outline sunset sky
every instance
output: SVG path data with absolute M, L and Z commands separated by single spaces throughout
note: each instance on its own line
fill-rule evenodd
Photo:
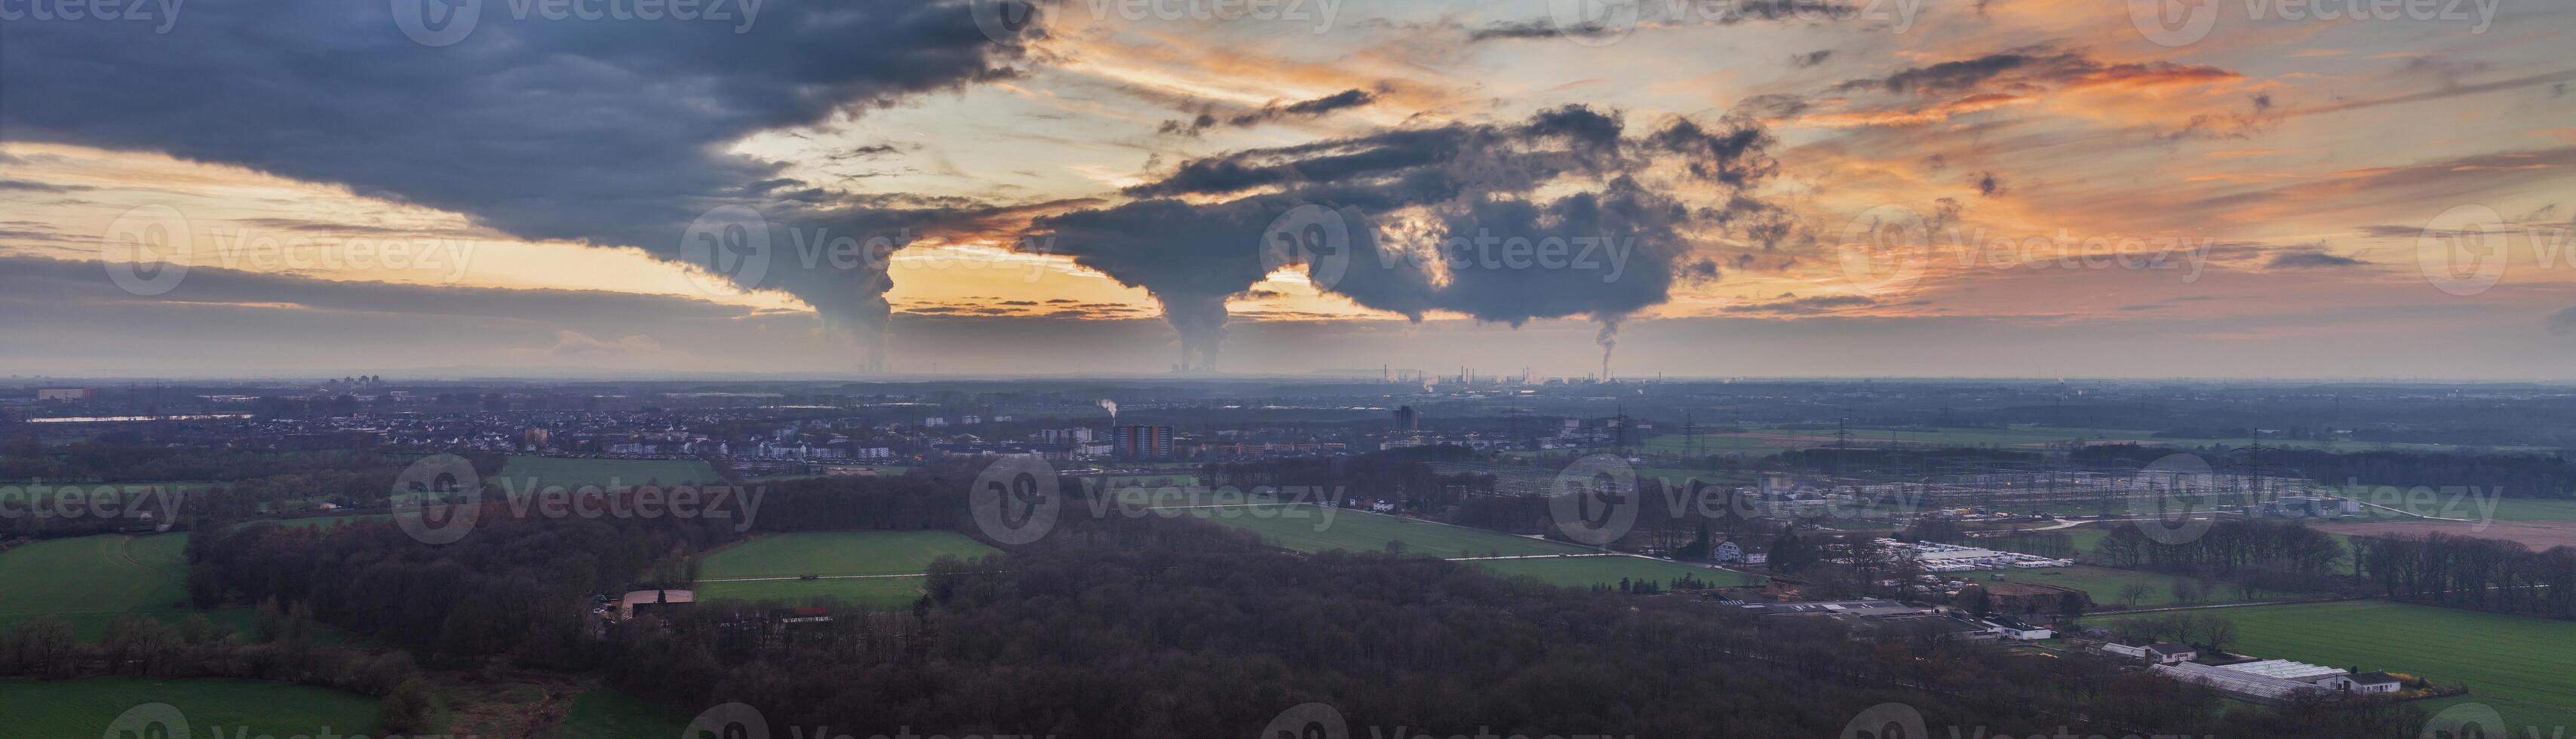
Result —
M 2576 380 L 2576 12 L 2576 5 L 2539 0 L 2415 4 L 2139 0 L 1728 0 L 1601 7 L 1590 2 L 1283 2 L 1234 19 L 1243 4 L 1082 0 L 1042 7 L 1027 29 L 1006 22 L 1021 6 L 881 0 L 715 4 L 729 19 L 635 18 L 633 0 L 576 2 L 604 17 L 556 17 L 502 0 L 187 2 L 150 19 L 0 19 L 0 346 L 0 374 L 112 376 L 778 374 L 821 377 L 1167 372 L 1181 362 L 1223 373 L 1284 375 L 1351 367 L 1583 375 L 1683 376 L 2225 377 Z M 1589 268 L 1450 262 L 1443 247 L 1479 235 L 1606 242 Z M 1349 264 L 1263 262 L 1265 238 L 1322 213 Z M 757 262 L 720 275 L 690 264 L 704 235 Z

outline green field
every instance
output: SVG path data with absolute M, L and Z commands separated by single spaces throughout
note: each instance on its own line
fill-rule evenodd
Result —
M 2331 666 L 2406 673 L 2448 686 L 2466 685 L 2472 696 L 2426 704 L 2430 710 L 2467 700 L 2493 705 L 2515 726 L 2543 726 L 2542 737 L 2554 736 L 2546 727 L 2576 727 L 2576 678 L 2567 667 L 2576 661 L 2576 623 L 2555 621 L 2372 600 L 2223 609 L 2205 612 L 2234 620 L 2239 638 L 2233 650 L 2258 657 L 2288 659 Z
M 174 618 L 184 612 L 185 532 L 131 538 L 117 534 L 37 541 L 0 555 L 0 623 L 10 624 L 41 616 L 59 616 L 75 624 L 84 639 L 95 639 L 110 619 L 124 613 L 143 613 Z
M 2094 599 L 2098 610 L 2124 609 L 2118 602 L 2123 588 L 2133 583 L 2146 586 L 2147 592 L 2136 604 L 2136 608 L 2152 608 L 2179 605 L 2172 593 L 2173 583 L 2193 580 L 2183 576 L 2085 565 L 2055 568 L 2017 569 L 2005 571 L 2006 581 L 2056 585 L 2084 590 Z M 2295 594 L 2256 591 L 2254 599 L 2245 598 L 2235 584 L 2214 581 L 2194 605 L 2208 605 L 2295 598 Z M 1975 582 L 1989 582 L 1987 573 L 1979 572 L 1964 578 Z
M 2513 498 L 2499 498 L 2491 501 L 2494 506 L 2492 514 L 2495 521 L 2532 521 L 2537 522 L 2576 521 L 2576 500 Z M 2446 518 L 2476 519 L 2487 514 L 2484 501 L 2456 499 L 2445 496 L 2418 512 Z M 2353 521 L 2388 519 L 2393 520 L 2411 520 L 2417 517 L 2378 508 L 2365 508 L 2362 517 L 2349 517 L 2344 520 Z M 2410 503 L 2374 499 L 2368 490 L 2357 494 L 2360 500 L 2405 509 L 2410 509 Z
M 680 737 L 694 717 L 648 704 L 626 693 L 605 688 L 592 688 L 578 695 L 554 735 L 554 739 L 623 739 Z
M 1403 542 L 1403 553 L 1446 558 L 1591 553 L 1595 550 L 1570 544 L 1348 509 L 1323 510 L 1313 504 L 1265 504 L 1186 509 L 1190 515 L 1228 525 L 1248 529 L 1283 547 L 1302 552 L 1337 550 L 1387 552 L 1389 541 Z
M 1529 576 L 1551 584 L 1569 587 L 1588 587 L 1594 585 L 1617 585 L 1622 579 L 1651 581 L 1666 585 L 1684 575 L 1694 576 L 1715 586 L 1724 587 L 1757 584 L 1762 578 L 1730 571 L 1647 558 L 1613 555 L 1522 559 L 1476 560 L 1472 564 L 1505 576 Z
M 998 551 L 953 531 L 848 531 L 842 532 L 806 532 L 766 535 L 716 551 L 705 558 L 699 575 L 702 580 L 777 577 L 797 578 L 806 575 L 867 575 L 916 574 L 924 572 L 932 561 L 944 556 L 975 558 Z
M 521 480 L 533 477 L 537 487 L 560 485 L 570 488 L 586 485 L 611 486 L 635 486 L 650 483 L 666 486 L 684 484 L 714 484 L 724 482 L 711 465 L 701 460 L 660 460 L 570 458 L 511 455 L 501 475 Z
M 942 557 L 974 558 L 998 552 L 993 548 L 953 531 L 872 531 L 868 532 L 804 532 L 764 536 L 719 550 L 703 559 L 697 591 L 700 599 L 782 600 L 800 603 L 820 598 L 881 607 L 901 607 L 920 597 L 924 577 L 875 577 L 824 579 L 839 576 L 912 575 L 925 572 L 931 562 Z M 764 579 L 727 582 L 714 581 L 754 578 L 798 578 L 814 574 L 818 579 Z
M 2496 501 L 2494 513 L 2497 520 L 2516 521 L 2576 521 L 2576 500 L 2553 500 L 2514 498 L 2504 498 Z
M 255 614 L 249 607 L 202 611 L 185 604 L 186 532 L 134 537 L 107 535 L 37 541 L 0 555 L 0 628 L 43 616 L 59 617 L 71 623 L 82 640 L 96 640 L 113 618 L 130 612 L 172 622 L 200 613 L 216 624 L 247 634 L 255 626 Z M 337 645 L 346 637 L 325 627 L 317 631 L 316 644 Z
M 100 737 L 126 712 L 144 704 L 163 703 L 178 709 L 187 721 L 188 737 L 352 735 L 376 731 L 376 700 L 328 689 L 265 681 L 202 679 L 164 681 L 98 678 L 66 681 L 8 681 L 0 691 L 0 716 L 8 717 L 7 735 L 22 737 Z M 178 727 L 170 727 L 170 736 L 179 736 Z
M 752 601 L 776 600 L 799 604 L 818 602 L 839 602 L 874 608 L 897 609 L 909 606 L 923 594 L 927 576 L 872 577 L 800 580 L 769 580 L 730 582 L 701 582 L 696 585 L 696 596 L 702 600 L 724 599 Z

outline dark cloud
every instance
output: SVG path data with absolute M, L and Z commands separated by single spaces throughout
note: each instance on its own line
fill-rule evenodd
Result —
M 2300 248 L 2274 253 L 2266 263 L 2266 267 L 2272 269 L 2298 269 L 2364 266 L 2372 263 L 2361 259 L 2337 255 L 2313 248 Z
M 2545 325 L 2550 334 L 2563 335 L 2576 334 L 2576 308 L 2567 308 L 2558 311 L 2545 318 Z
M 56 184 L 19 179 L 0 179 L 0 191 L 40 192 L 58 194 L 79 191 L 96 190 L 90 186 Z
M 2158 139 L 2176 141 L 2191 139 L 2222 140 L 2245 139 L 2261 133 L 2285 118 L 2283 113 L 2276 110 L 2272 100 L 2268 94 L 2258 94 L 2249 98 L 2246 111 L 2195 115 L 2180 128 L 2158 134 Z
M 1665 301 L 1676 279 L 1716 278 L 1715 262 L 1693 258 L 1687 233 L 1704 228 L 1768 239 L 1786 234 L 1786 215 L 1750 192 L 1778 170 L 1767 151 L 1773 140 L 1746 117 L 1732 117 L 1715 129 L 1684 119 L 1633 137 L 1618 114 L 1571 105 L 1538 113 L 1523 121 L 1396 130 L 1295 146 L 1234 152 L 1182 163 L 1164 178 L 1128 189 L 1143 200 L 1038 219 L 1035 225 L 1077 263 L 1150 293 L 1181 338 L 1184 366 L 1211 367 L 1229 320 L 1225 302 L 1267 276 L 1263 239 L 1274 223 L 1304 205 L 1339 218 L 1346 256 L 1332 277 L 1307 264 L 1318 285 L 1365 307 L 1401 314 L 1417 322 L 1436 310 L 1519 327 L 1534 318 L 1586 317 L 1602 323 L 1605 353 L 1625 316 Z M 1669 193 L 1682 182 L 1648 182 L 1660 171 L 1701 183 L 1690 190 L 1718 193 L 1711 202 L 1685 203 Z M 1551 266 L 1536 265 L 1528 251 L 1509 257 L 1506 248 L 1536 249 L 1549 242 L 1573 251 Z M 1401 210 L 1414 218 L 1401 240 L 1378 220 Z
M 1473 41 L 1571 37 L 1580 38 L 1595 38 L 1613 35 L 1622 31 L 1601 23 L 1593 22 L 1562 26 L 1546 20 L 1498 22 L 1472 31 L 1469 38 Z
M 890 208 L 782 180 L 783 165 L 728 153 L 729 144 L 755 132 L 809 124 L 1008 74 L 1017 47 L 996 44 L 975 28 L 964 3 L 870 0 L 825 4 L 764 3 L 756 16 L 731 22 L 570 22 L 514 18 L 487 5 L 471 35 L 449 47 L 420 46 L 401 33 L 388 3 L 246 0 L 195 7 L 166 36 L 141 23 L 0 24 L 0 124 L 13 139 L 160 151 L 185 159 L 225 163 L 465 214 L 478 226 L 517 236 L 637 247 L 673 258 L 693 220 L 715 206 L 749 206 L 765 215 L 776 251 L 791 251 L 791 235 L 915 234 L 973 216 L 953 206 Z M 761 286 L 788 290 L 865 337 L 884 324 L 886 278 L 878 267 L 804 269 L 795 258 L 776 259 Z
M 1997 174 L 1990 172 L 1980 172 L 1975 176 L 1974 184 L 1980 195 L 1986 197 L 1993 197 L 2003 194 L 2006 190 L 2006 186 Z
M 1738 0 L 1724 4 L 1670 4 L 1653 2 L 1637 3 L 1639 14 L 1631 26 L 1614 25 L 1597 19 L 1574 24 L 1560 24 L 1548 19 L 1495 22 L 1470 31 L 1469 41 L 1478 41 L 1570 37 L 1577 38 L 1601 38 L 1627 33 L 1634 27 L 1656 27 L 1690 25 L 1732 25 L 1753 21 L 1776 22 L 1805 21 L 1809 22 L 1846 21 L 1860 17 L 1862 7 L 1854 4 L 1821 0 Z M 1675 10 L 1683 11 L 1679 17 L 1672 14 Z
M 1779 299 L 1763 303 L 1730 305 L 1723 309 L 1726 313 L 1776 315 L 1812 315 L 1829 313 L 1848 308 L 1877 306 L 1878 302 L 1869 297 L 1856 295 L 1843 295 L 1800 297 L 1793 294 L 1782 294 Z
M 1822 64 L 1832 56 L 1833 52 L 1829 50 L 1818 50 L 1801 54 L 1791 55 L 1790 62 L 1794 68 L 1811 68 Z
M 1248 127 L 1288 117 L 1319 117 L 1335 111 L 1366 106 L 1376 102 L 1378 95 L 1367 90 L 1351 89 L 1319 98 L 1283 104 L 1274 103 L 1253 111 L 1236 115 L 1223 119 L 1224 124 L 1236 127 Z M 1196 135 L 1218 124 L 1220 120 L 1214 113 L 1202 111 L 1190 121 L 1166 121 L 1158 127 L 1159 132 Z
M 1877 89 L 1893 93 L 1950 95 L 1977 91 L 2025 94 L 2065 85 L 2232 79 L 2239 74 L 2210 65 L 2186 65 L 2169 62 L 2101 62 L 2080 51 L 2062 51 L 2043 46 L 2032 46 L 1971 58 L 1906 68 L 1882 78 L 1850 80 L 1837 87 L 1841 91 Z

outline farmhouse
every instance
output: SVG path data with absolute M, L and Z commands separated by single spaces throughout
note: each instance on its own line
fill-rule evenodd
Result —
M 2320 683 L 2349 694 L 2385 694 L 2394 693 L 2402 688 L 2402 681 L 2384 672 L 2375 671 L 2366 673 L 2333 675 Z
M 639 615 L 664 615 L 694 601 L 694 591 L 678 589 L 640 590 L 625 593 L 619 600 L 618 612 L 620 620 L 627 620 Z
M 2019 641 L 2044 640 L 2054 637 L 2054 630 L 2029 624 L 2006 617 L 1995 617 L 1977 623 L 1989 633 L 1995 634 L 2004 639 Z
M 2153 661 L 2162 664 L 2177 664 L 2191 661 L 2199 657 L 2196 649 L 2184 644 L 2165 642 L 2146 646 L 2146 656 Z
M 2097 646 L 2100 652 L 2124 656 L 2142 660 L 2146 660 L 2148 656 L 2145 647 L 2124 645 L 2116 642 L 2106 642 Z

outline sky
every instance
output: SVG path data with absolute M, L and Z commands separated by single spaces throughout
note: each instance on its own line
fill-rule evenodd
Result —
M 2576 380 L 2576 56 L 2576 6 L 2538 0 L 1800 0 L 1425 2 L 1134 0 L 792 3 L 785 0 L 256 0 L 117 4 L 0 0 L 0 347 L 0 374 L 117 377 L 733 375 L 844 377 L 1205 372 L 1286 375 L 1407 369 L 1483 375 L 2013 377 Z

